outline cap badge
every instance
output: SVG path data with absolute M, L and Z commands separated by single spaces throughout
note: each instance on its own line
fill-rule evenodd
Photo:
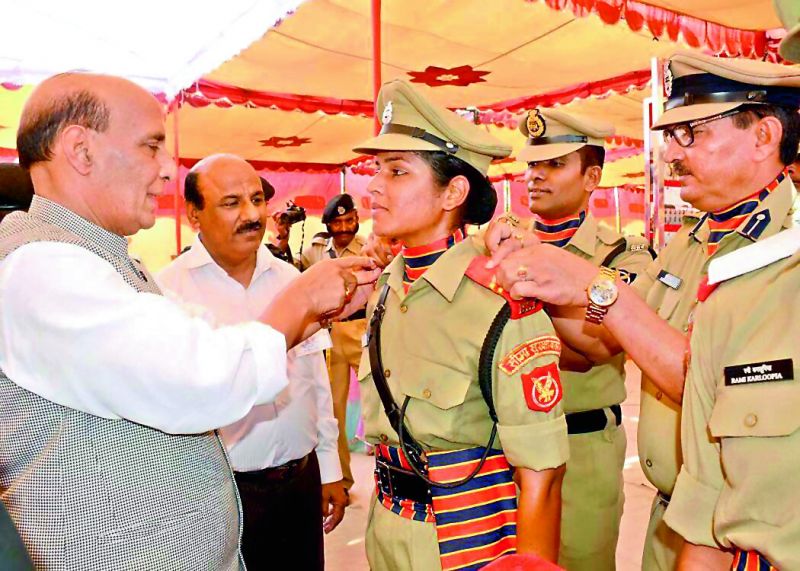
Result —
M 528 134 L 531 138 L 537 138 L 543 136 L 546 131 L 546 122 L 538 109 L 529 112 L 526 123 Z
M 392 121 L 393 113 L 393 106 L 390 100 L 386 105 L 383 111 L 382 116 L 382 124 L 384 125 L 388 124 Z
M 667 64 L 664 69 L 663 84 L 664 82 L 664 92 L 668 98 L 672 96 L 673 81 L 674 77 L 669 64 Z
M 337 209 L 337 213 L 338 215 L 342 215 L 345 214 L 346 211 L 344 206 L 338 206 Z

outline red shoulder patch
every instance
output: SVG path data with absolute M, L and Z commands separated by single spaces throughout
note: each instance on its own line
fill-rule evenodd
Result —
M 524 394 L 528 408 L 535 411 L 548 412 L 553 409 L 562 398 L 563 392 L 558 367 L 556 363 L 551 363 L 547 365 L 533 369 L 530 373 L 524 373 L 521 375 Z
M 485 266 L 489 259 L 487 256 L 477 256 L 471 262 L 465 273 L 466 276 L 476 283 L 503 297 L 509 303 L 511 310 L 511 319 L 519 319 L 526 316 L 531 315 L 541 310 L 543 305 L 539 300 L 531 298 L 525 298 L 518 300 L 512 299 L 509 293 L 496 282 L 496 269 L 490 269 Z

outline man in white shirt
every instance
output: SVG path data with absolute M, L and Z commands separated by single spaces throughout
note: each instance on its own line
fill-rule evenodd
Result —
M 147 271 L 128 255 L 125 237 L 154 224 L 157 199 L 175 169 L 165 149 L 164 109 L 152 95 L 128 81 L 110 76 L 70 73 L 50 77 L 34 90 L 23 109 L 17 139 L 21 167 L 30 171 L 36 195 L 28 212 L 12 212 L 0 224 L 0 495 L 38 569 L 240 569 L 240 513 L 232 473 L 215 428 L 232 424 L 246 415 L 253 406 L 271 402 L 287 385 L 285 352 L 319 329 L 318 321 L 334 314 L 348 315 L 366 293 L 356 285 L 374 277 L 352 273 L 366 264 L 336 259 L 295 279 L 254 322 L 214 328 L 164 297 Z
M 234 469 L 242 504 L 244 519 L 242 552 L 249 569 L 287 568 L 292 565 L 305 570 L 324 569 L 323 513 L 327 516 L 325 531 L 331 531 L 342 519 L 346 500 L 337 450 L 337 425 L 332 409 L 330 388 L 322 350 L 331 347 L 329 333 L 321 331 L 289 351 L 287 361 L 290 384 L 272 403 L 256 406 L 243 419 L 220 430 Z M 300 274 L 293 266 L 273 256 L 262 242 L 265 230 L 268 198 L 254 168 L 238 156 L 221 154 L 208 157 L 193 167 L 184 182 L 187 216 L 199 233 L 194 245 L 159 274 L 157 282 L 167 294 L 173 293 L 185 302 L 205 308 L 218 324 L 232 325 L 257 318 L 278 292 Z

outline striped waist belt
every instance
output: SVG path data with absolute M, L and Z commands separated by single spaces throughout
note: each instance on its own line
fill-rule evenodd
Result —
M 731 571 L 779 571 L 777 567 L 773 566 L 767 559 L 758 553 L 753 551 L 746 552 L 738 549 L 735 554 L 731 568 Z
M 595 409 L 591 410 L 569 413 L 565 414 L 568 430 L 568 434 L 581 434 L 601 431 L 605 429 L 608 423 L 608 420 L 604 409 Z M 622 416 L 622 412 L 619 403 L 608 407 L 612 413 L 617 427 L 621 424 Z
M 380 444 L 376 448 L 376 494 L 380 503 L 395 514 L 413 520 L 435 523 L 443 571 L 462 569 L 476 569 L 507 553 L 516 551 L 516 489 L 508 462 L 501 450 L 491 450 L 485 463 L 476 476 L 461 486 L 450 488 L 433 485 L 429 486 L 411 470 L 411 466 L 398 448 Z M 477 447 L 463 450 L 427 452 L 427 477 L 435 482 L 444 484 L 461 480 L 470 474 L 478 464 L 485 449 Z

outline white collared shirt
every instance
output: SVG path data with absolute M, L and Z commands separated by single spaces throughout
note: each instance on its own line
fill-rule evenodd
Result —
M 135 291 L 107 261 L 79 246 L 57 242 L 35 242 L 21 246 L 0 262 L 0 367 L 13 383 L 57 404 L 108 419 L 125 419 L 170 433 L 183 434 L 203 433 L 232 423 L 245 416 L 254 405 L 272 401 L 286 386 L 286 341 L 282 334 L 260 322 L 214 328 L 201 318 L 191 317 L 177 304 L 163 296 Z
M 281 392 L 273 403 L 257 406 L 244 418 L 222 429 L 221 435 L 236 471 L 251 471 L 280 465 L 291 460 L 301 458 L 316 449 L 323 484 L 342 479 L 337 449 L 338 426 L 333 415 L 330 385 L 322 351 L 331 346 L 329 334 L 324 329 L 289 351 L 287 362 L 289 387 Z M 216 263 L 198 238 L 189 250 L 177 258 L 157 276 L 158 283 L 168 295 L 175 295 L 188 304 L 205 307 L 213 320 L 222 325 L 231 325 L 252 320 L 261 315 L 278 292 L 299 274 L 294 267 L 276 258 L 263 245 L 258 249 L 254 274 L 247 289 L 231 277 Z

